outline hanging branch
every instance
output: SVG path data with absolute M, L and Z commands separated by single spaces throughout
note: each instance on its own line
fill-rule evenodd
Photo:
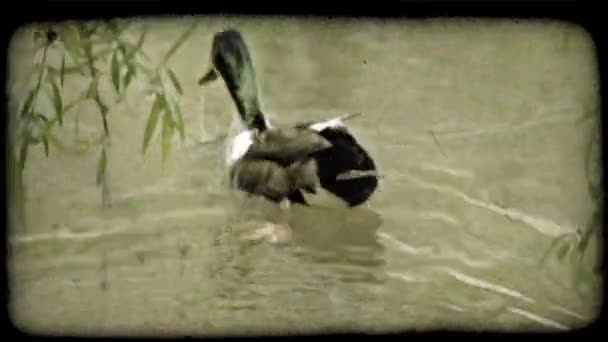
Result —
M 42 24 L 33 36 L 37 44 L 40 39 L 44 37 L 42 60 L 34 64 L 27 78 L 26 87 L 30 79 L 37 76 L 37 81 L 28 92 L 20 108 L 15 108 L 14 141 L 19 143 L 15 146 L 11 143 L 11 152 L 15 167 L 11 168 L 15 180 L 22 179 L 21 173 L 25 167 L 30 146 L 41 143 L 47 156 L 51 148 L 78 154 L 86 153 L 91 147 L 99 146 L 99 155 L 95 177 L 97 186 L 101 187 L 103 205 L 110 206 L 109 164 L 110 160 L 111 136 L 109 121 L 110 103 L 100 94 L 99 81 L 107 75 L 116 96 L 114 103 L 119 103 L 124 99 L 130 84 L 140 73 L 148 76 L 150 87 L 156 99 L 152 112 L 146 123 L 145 145 L 148 145 L 155 127 L 160 121 L 162 129 L 162 137 L 161 142 L 163 165 L 169 156 L 172 138 L 177 134 L 185 140 L 185 128 L 178 97 L 184 94 L 184 89 L 177 74 L 168 64 L 170 60 L 195 31 L 197 22 L 192 23 L 178 38 L 156 66 L 149 65 L 151 58 L 142 50 L 147 32 L 144 24 L 141 33 L 133 43 L 123 37 L 125 33 L 132 23 L 123 21 L 108 21 L 110 22 L 85 23 L 71 22 L 58 25 Z M 99 110 L 103 135 L 99 138 L 88 139 L 86 143 L 74 147 L 61 140 L 54 131 L 58 122 L 61 127 L 66 119 L 73 119 L 78 123 L 78 115 L 71 115 L 72 111 L 79 104 L 90 99 Z M 90 82 L 88 88 L 81 97 L 66 104 L 62 95 L 65 85 L 69 83 L 71 76 L 89 78 Z M 55 116 L 44 115 L 35 111 L 42 90 L 50 97 Z M 48 64 L 50 45 L 56 41 L 61 41 L 62 54 L 56 66 Z M 96 63 L 100 61 L 108 64 L 108 70 L 103 72 Z M 176 95 L 172 94 L 163 82 L 163 78 L 169 81 Z

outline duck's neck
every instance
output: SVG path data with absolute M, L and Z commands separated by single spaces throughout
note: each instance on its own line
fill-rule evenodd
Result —
M 213 45 L 212 52 L 212 58 L 215 67 L 222 77 L 236 106 L 243 124 L 249 129 L 253 129 L 264 130 L 268 128 L 266 120 L 260 106 L 256 75 L 253 63 L 246 44 L 241 35 L 236 31 L 229 30 L 216 35 Z
M 260 107 L 259 98 L 254 75 L 244 75 L 238 80 L 232 79 L 230 74 L 224 77 L 229 92 L 237 108 L 240 118 L 245 126 L 249 129 L 265 130 L 268 128 L 265 116 Z

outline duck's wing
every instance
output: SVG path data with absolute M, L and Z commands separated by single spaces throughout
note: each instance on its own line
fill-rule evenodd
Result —
M 311 167 L 305 164 L 296 166 L 284 167 L 271 160 L 243 158 L 237 161 L 231 169 L 230 176 L 232 184 L 245 191 L 251 194 L 261 196 L 269 200 L 277 203 L 286 198 L 292 202 L 304 205 L 308 205 L 301 191 L 314 192 L 318 181 Z
M 298 129 L 271 129 L 260 134 L 254 141 L 249 148 L 245 156 L 246 158 L 271 160 L 283 165 L 289 165 L 299 161 L 302 161 L 308 158 L 314 153 L 327 149 L 331 147 L 331 143 L 315 131 Z

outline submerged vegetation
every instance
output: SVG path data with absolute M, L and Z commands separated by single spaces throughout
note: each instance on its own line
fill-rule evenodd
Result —
M 584 152 L 588 191 L 595 204 L 591 215 L 585 224 L 578 226 L 575 232 L 567 233 L 554 239 L 541 259 L 541 265 L 545 263 L 548 258 L 555 257 L 565 267 L 569 267 L 572 271 L 572 285 L 578 292 L 586 297 L 589 292 L 594 292 L 592 287 L 599 286 L 598 278 L 601 278 L 601 262 L 603 252 L 598 242 L 603 237 L 604 201 L 602 169 L 602 157 L 599 150 L 601 142 L 601 125 L 597 123 Z M 586 118 L 596 119 L 600 108 L 588 107 Z M 586 258 L 590 252 L 594 252 L 588 263 Z
M 130 84 L 138 77 L 143 77 L 147 85 L 146 92 L 154 97 L 147 120 L 142 126 L 144 133 L 141 152 L 145 155 L 157 127 L 161 126 L 162 159 L 164 163 L 170 152 L 172 139 L 177 133 L 183 142 L 185 138 L 185 130 L 178 96 L 183 95 L 183 88 L 177 76 L 168 64 L 171 58 L 192 34 L 196 27 L 196 22 L 186 29 L 165 53 L 156 65 L 152 65 L 152 59 L 143 50 L 146 41 L 147 27 L 143 24 L 136 40 L 130 42 L 125 33 L 134 26 L 131 20 L 114 20 L 103 22 L 79 22 L 43 23 L 34 25 L 31 38 L 36 48 L 36 53 L 26 82 L 27 94 L 21 103 L 11 103 L 9 133 L 9 188 L 17 214 L 14 218 L 25 224 L 26 186 L 23 175 L 27 167 L 28 152 L 33 148 L 43 148 L 47 158 L 55 148 L 62 150 L 75 149 L 63 141 L 55 131 L 70 122 L 74 124 L 78 142 L 76 149 L 82 153 L 98 153 L 98 159 L 95 177 L 97 185 L 100 189 L 103 207 L 111 206 L 111 184 L 107 166 L 111 161 L 111 133 L 108 121 L 115 105 L 121 102 L 128 94 Z M 85 140 L 78 137 L 79 105 L 85 102 L 94 103 L 98 110 L 102 135 Z M 84 80 L 89 85 L 73 99 L 64 90 L 66 85 L 73 81 L 75 85 Z M 114 92 L 113 96 L 100 93 L 101 82 L 109 82 Z M 45 95 L 51 101 L 52 107 L 41 103 Z

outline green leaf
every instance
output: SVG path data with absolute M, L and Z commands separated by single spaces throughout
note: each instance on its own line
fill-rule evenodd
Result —
M 109 110 L 107 105 L 104 103 L 99 95 L 97 95 L 94 99 L 94 100 L 98 107 L 102 115 L 103 114 L 105 116 Z
M 62 60 L 60 70 L 60 84 L 63 89 L 64 82 L 65 68 L 65 52 L 62 56 Z
M 154 71 L 150 68 L 144 65 L 137 61 L 135 61 L 135 63 L 139 70 L 140 70 L 149 77 L 152 78 L 154 73 Z
M 30 90 L 30 91 L 25 101 L 21 111 L 21 117 L 24 117 L 31 112 L 31 108 L 32 102 L 34 98 L 36 91 L 35 87 L 34 89 Z
M 48 138 L 45 136 L 43 136 L 43 142 L 45 153 L 45 154 L 48 158 L 49 152 L 49 145 Z
M 55 109 L 56 115 L 61 126 L 63 123 L 63 102 L 60 90 L 55 81 L 54 80 L 50 83 L 52 84 L 53 96 L 53 102 Z
M 149 146 L 150 141 L 157 124 L 159 115 L 164 106 L 161 94 L 156 94 L 155 100 L 154 102 L 145 127 L 143 141 L 142 154 L 145 154 Z
M 552 240 L 550 245 L 543 255 L 540 259 L 539 261 L 539 265 L 542 265 L 547 258 L 551 253 L 554 250 L 558 248 L 567 242 L 567 240 L 568 234 L 564 234 Z
M 47 73 L 46 74 L 45 80 L 50 83 L 51 82 L 52 82 L 55 77 L 55 76 L 59 75 L 60 71 L 56 68 L 50 65 L 47 65 L 46 68 Z
M 39 120 L 43 121 L 44 122 L 44 126 L 42 130 L 42 141 L 44 146 L 45 154 L 48 158 L 49 152 L 49 142 L 48 137 L 50 133 L 51 127 L 53 126 L 53 122 L 50 122 L 48 118 L 41 114 L 38 114 Z
M 591 217 L 585 228 L 582 232 L 580 241 L 577 247 L 581 252 L 585 251 L 590 241 L 592 236 L 599 231 L 602 227 L 602 209 L 596 208 Z
M 73 74 L 78 73 L 83 76 L 86 76 L 86 71 L 85 73 L 86 67 L 86 63 L 79 63 L 81 64 L 70 65 L 66 65 L 65 68 L 64 73 L 67 74 Z
M 19 158 L 19 164 L 20 170 L 24 170 L 25 164 L 27 157 L 29 145 L 29 139 L 26 138 L 22 140 L 22 141 Z
M 37 112 L 36 112 L 34 116 L 37 119 L 41 121 L 47 126 L 48 126 L 50 122 L 48 118 L 42 114 Z
M 194 31 L 195 30 L 198 23 L 196 20 L 178 39 L 171 47 L 166 54 L 157 68 L 158 69 L 167 63 L 170 58 L 181 46 L 186 40 Z
M 71 102 L 64 107 L 64 112 L 68 112 L 77 105 L 85 101 L 88 97 L 86 96 L 79 98 Z
M 96 70 L 95 63 L 95 58 L 93 54 L 93 50 L 92 43 L 89 38 L 89 40 L 85 41 L 84 46 L 84 48 L 86 56 L 86 60 L 89 71 L 92 77 L 98 74 L 98 71 Z
M 135 75 L 136 71 L 136 69 L 134 65 L 132 64 L 128 64 L 126 73 L 124 74 L 123 81 L 124 89 L 126 89 L 129 85 Z
M 111 65 L 111 76 L 114 87 L 117 93 L 119 93 L 120 89 L 120 66 L 118 62 L 118 53 L 116 50 L 112 56 Z
M 28 145 L 36 145 L 42 142 L 47 131 L 50 126 L 49 119 L 40 113 L 34 112 L 25 119 L 26 128 L 25 136 L 28 141 Z
M 97 172 L 96 177 L 96 182 L 97 186 L 101 185 L 103 180 L 103 176 L 105 175 L 107 164 L 107 159 L 105 147 L 106 146 L 102 147 L 102 148 L 98 164 Z
M 118 41 L 118 49 L 122 56 L 123 63 L 124 62 L 126 62 L 127 56 L 127 48 L 125 43 L 120 41 Z
M 563 240 L 566 241 L 558 247 L 556 252 L 557 258 L 558 260 L 562 261 L 570 249 L 571 245 L 571 242 L 567 240 Z
M 67 50 L 75 61 L 80 57 L 83 57 L 84 55 L 82 48 L 80 33 L 77 27 L 73 25 L 68 25 L 66 30 L 64 30 L 63 35 L 64 46 L 65 46 Z
M 148 31 L 144 28 L 135 46 L 133 46 L 125 60 L 128 63 L 133 57 L 136 53 L 140 51 L 143 45 L 147 32 Z
M 177 77 L 174 73 L 170 68 L 167 68 L 167 71 L 173 84 L 177 91 L 180 95 L 183 95 L 183 90 L 179 81 Z
M 118 33 L 119 29 L 118 26 L 118 22 L 115 20 L 111 20 L 111 21 L 107 23 L 107 27 L 115 34 Z
M 182 112 L 178 102 L 174 100 L 174 112 L 176 115 L 176 119 L 175 123 L 178 130 L 181 138 L 183 142 L 185 139 L 185 132 L 183 118 Z
M 161 74 L 157 72 L 158 73 L 154 73 L 150 81 L 151 85 L 154 87 L 162 88 L 163 84 L 162 83 L 162 78 Z
M 173 133 L 175 125 L 171 116 L 170 111 L 166 110 L 164 116 L 162 134 L 162 163 L 164 164 L 170 152 L 171 140 Z
M 142 31 L 142 33 L 139 38 L 134 47 L 131 53 L 134 54 L 138 52 L 142 47 L 145 40 L 145 38 L 147 34 L 147 30 L 145 27 Z
M 86 94 L 87 98 L 95 98 L 98 94 L 98 88 L 99 80 L 100 76 L 99 73 L 96 73 L 95 77 L 92 79 Z

